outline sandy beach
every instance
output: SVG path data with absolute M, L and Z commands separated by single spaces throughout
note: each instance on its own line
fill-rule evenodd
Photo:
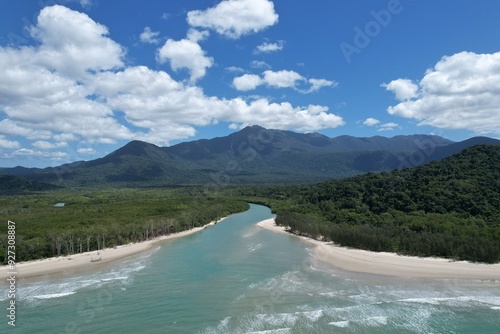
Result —
M 157 244 L 163 241 L 175 239 L 196 233 L 208 227 L 216 224 L 216 222 L 212 222 L 204 226 L 168 235 L 142 242 L 126 244 L 112 248 L 108 248 L 98 251 L 88 252 L 65 256 L 54 257 L 46 259 L 17 263 L 15 270 L 17 278 L 27 278 L 59 273 L 79 268 L 88 268 L 120 259 L 143 252 L 152 248 Z M 0 280 L 3 281 L 9 276 L 8 273 L 12 271 L 6 266 L 0 266 Z
M 465 279 L 474 280 L 500 280 L 500 264 L 488 265 L 490 264 L 478 264 L 462 261 L 451 261 L 447 259 L 437 258 L 423 258 L 408 256 L 403 256 L 392 253 L 382 252 L 379 253 L 336 246 L 332 243 L 324 242 L 305 237 L 296 236 L 314 246 L 314 256 L 319 260 L 344 270 L 356 272 L 396 276 L 427 278 Z M 290 235 L 284 228 L 276 225 L 274 219 L 269 219 L 258 223 L 258 226 L 269 230 Z

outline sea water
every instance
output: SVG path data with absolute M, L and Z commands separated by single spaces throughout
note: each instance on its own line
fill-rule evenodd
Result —
M 258 228 L 256 222 L 272 217 L 270 210 L 264 206 L 252 205 L 249 211 L 231 216 L 218 224 L 193 235 L 165 242 L 155 249 L 142 254 L 109 264 L 93 266 L 92 271 L 81 270 L 59 275 L 50 275 L 32 280 L 18 280 L 17 285 L 16 327 L 7 326 L 7 316 L 0 325 L 0 333 L 172 333 L 387 333 L 500 333 L 500 282 L 404 278 L 346 272 L 316 261 L 311 254 L 310 246 L 298 238 Z M 0 294 L 0 302 L 6 316 L 7 294 Z

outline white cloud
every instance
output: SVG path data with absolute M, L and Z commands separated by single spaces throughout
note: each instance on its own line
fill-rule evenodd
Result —
M 23 148 L 22 148 L 13 152 L 12 154 L 16 156 L 21 156 L 39 158 L 49 158 L 50 160 L 57 161 L 61 161 L 65 160 L 68 156 L 69 155 L 65 152 L 55 151 L 44 151 L 34 150 Z
M 231 108 L 228 110 L 233 114 L 229 117 L 223 117 L 223 120 L 239 124 L 240 128 L 249 125 L 258 124 L 265 127 L 275 129 L 284 129 L 308 132 L 328 128 L 334 128 L 345 124 L 342 118 L 336 115 L 328 113 L 328 107 L 314 105 L 310 105 L 306 107 L 293 107 L 289 102 L 275 103 L 271 103 L 266 99 L 261 98 L 248 104 L 241 99 L 235 99 L 230 102 Z
M 228 66 L 230 67 L 226 67 L 225 70 L 229 72 L 236 73 L 242 73 L 246 71 L 243 68 L 235 66 Z
M 67 143 L 63 142 L 52 143 L 47 141 L 37 141 L 33 143 L 32 142 L 32 146 L 40 150 L 49 150 L 57 148 L 67 147 L 68 146 Z
M 97 71 L 113 69 L 123 67 L 122 57 L 126 53 L 121 46 L 107 37 L 109 32 L 106 27 L 95 22 L 86 14 L 74 11 L 59 5 L 43 8 L 38 16 L 37 25 L 30 28 L 31 35 L 42 43 L 36 53 L 36 59 L 29 63 L 45 66 L 56 71 L 61 74 L 73 77 L 77 76 L 84 77 L 88 70 Z M 23 49 L 24 53 L 30 53 L 31 49 Z
M 252 90 L 261 85 L 267 85 L 268 87 L 279 88 L 291 88 L 305 94 L 313 92 L 325 87 L 335 87 L 338 83 L 324 79 L 307 79 L 295 71 L 281 70 L 283 71 L 274 71 L 268 70 L 263 72 L 262 77 L 252 74 L 245 74 L 233 79 L 233 85 L 237 90 L 244 91 Z M 301 86 L 307 85 L 305 89 Z
M 389 123 L 385 123 L 380 125 L 377 131 L 393 131 L 397 126 L 398 128 L 399 124 L 391 122 Z
M 380 121 L 374 118 L 367 118 L 363 123 L 363 125 L 368 126 L 374 126 L 380 123 Z
M 93 155 L 97 153 L 98 152 L 94 149 L 90 148 L 81 148 L 77 149 L 77 151 L 79 154 L 88 155 Z
M 308 131 L 339 126 L 343 124 L 342 118 L 327 112 L 329 108 L 321 106 L 294 107 L 289 103 L 271 103 L 266 99 L 260 99 L 249 102 L 241 98 L 229 99 L 222 99 L 205 95 L 200 87 L 192 86 L 186 86 L 172 79 L 166 72 L 154 71 L 145 67 L 133 67 L 117 73 L 108 72 L 99 74 L 95 80 L 95 92 L 105 97 L 109 106 L 114 109 L 121 110 L 125 113 L 127 121 L 135 126 L 145 128 L 145 133 L 136 134 L 135 138 L 163 145 L 174 139 L 186 138 L 195 135 L 195 126 L 206 126 L 220 121 L 239 124 L 259 124 L 267 127 Z
M 269 43 L 265 42 L 257 47 L 255 51 L 255 53 L 268 53 L 280 51 L 284 48 L 284 41 L 279 41 L 276 43 Z
M 311 83 L 311 87 L 303 92 L 305 93 L 309 93 L 317 91 L 324 87 L 335 87 L 339 84 L 337 82 L 324 79 L 313 79 L 315 78 L 307 80 L 310 85 Z
M 143 31 L 140 35 L 139 37 L 141 42 L 151 44 L 157 44 L 161 41 L 158 38 L 158 37 L 160 33 L 158 32 L 153 32 L 150 27 L 145 27 Z
M 21 147 L 20 143 L 16 141 L 7 140 L 4 136 L 0 136 L 0 150 L 1 148 L 8 149 L 17 149 Z
M 213 57 L 207 57 L 205 52 L 198 43 L 201 40 L 208 36 L 208 32 L 204 31 L 202 32 L 192 29 L 188 33 L 188 37 L 179 41 L 175 41 L 170 39 L 157 51 L 157 60 L 162 64 L 168 61 L 174 71 L 177 71 L 184 68 L 188 69 L 191 83 L 195 83 L 199 79 L 205 76 L 206 72 L 206 69 L 212 67 L 214 62 Z
M 408 79 L 399 79 L 391 81 L 389 84 L 382 84 L 381 86 L 394 93 L 396 98 L 400 101 L 411 99 L 417 97 L 418 90 L 418 86 Z
M 84 8 L 87 9 L 91 8 L 92 6 L 92 0 L 79 0 L 80 5 Z
M 260 85 L 262 84 L 262 80 L 259 75 L 249 74 L 245 74 L 241 76 L 234 78 L 233 83 L 234 87 L 238 90 L 241 91 L 245 91 L 252 90 L 256 88 Z
M 498 110 L 500 103 L 500 52 L 489 54 L 478 54 L 471 52 L 462 52 L 449 56 L 445 56 L 435 65 L 433 69 L 429 69 L 419 83 L 418 96 L 388 108 L 388 112 L 393 115 L 419 120 L 421 125 L 428 125 L 448 129 L 466 129 L 481 134 L 500 134 L 500 114 Z
M 214 7 L 204 10 L 197 10 L 188 12 L 187 17 L 187 21 L 190 26 L 211 29 L 230 38 L 236 39 L 247 34 L 258 32 L 277 23 L 279 17 L 274 10 L 274 5 L 272 1 L 264 0 L 224 0 Z
M 298 81 L 306 80 L 301 75 L 294 71 L 283 70 L 281 71 L 274 71 L 268 70 L 263 73 L 263 81 L 269 86 L 279 88 L 295 88 Z
M 85 80 L 92 77 L 93 73 L 86 70 L 101 71 L 121 66 L 122 47 L 103 35 L 107 33 L 107 29 L 91 20 L 87 15 L 73 11 L 61 6 L 54 6 L 43 8 L 38 18 L 38 25 L 29 29 L 41 43 L 39 47 L 0 48 L 0 108 L 7 116 L 0 124 L 0 134 L 23 136 L 31 140 L 49 140 L 53 136 L 65 133 L 71 133 L 93 141 L 104 141 L 127 138 L 132 133 L 114 119 L 111 109 L 104 104 L 86 97 L 92 93 L 85 84 Z
M 257 61 L 255 60 L 251 62 L 250 65 L 253 68 L 262 68 L 269 69 L 272 67 L 269 64 L 264 61 Z

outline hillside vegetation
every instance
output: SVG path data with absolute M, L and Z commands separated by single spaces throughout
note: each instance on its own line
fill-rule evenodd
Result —
M 23 177 L 11 175 L 4 175 L 0 174 L 0 195 L 3 194 L 9 195 L 37 191 L 44 191 L 49 190 L 60 189 L 61 187 L 54 185 L 46 183 L 34 181 Z
M 494 263 L 500 261 L 500 146 L 479 145 L 444 160 L 415 168 L 389 172 L 373 173 L 342 180 L 337 180 L 308 186 L 274 187 L 252 192 L 267 201 L 277 213 L 276 224 L 290 227 L 293 232 L 317 238 L 323 238 L 341 245 L 375 251 L 387 251 L 410 255 L 443 257 L 452 259 Z

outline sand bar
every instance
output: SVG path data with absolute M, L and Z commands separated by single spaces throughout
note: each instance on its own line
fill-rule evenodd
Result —
M 500 264 L 479 264 L 462 261 L 450 261 L 449 259 L 435 258 L 424 258 L 408 256 L 403 256 L 392 253 L 384 252 L 373 252 L 336 246 L 332 243 L 324 242 L 301 236 L 296 236 L 314 246 L 314 256 L 319 260 L 344 270 L 356 272 L 396 276 L 427 278 L 465 279 L 478 280 L 500 280 Z M 269 219 L 258 223 L 257 225 L 263 228 L 273 231 L 290 235 L 284 228 L 276 225 L 274 219 Z
M 204 226 L 195 228 L 177 233 L 173 233 L 169 235 L 159 237 L 147 241 L 123 245 L 112 248 L 108 248 L 101 250 L 65 256 L 54 257 L 46 259 L 23 262 L 16 264 L 15 270 L 17 278 L 27 278 L 51 274 L 62 273 L 69 270 L 84 268 L 86 269 L 123 258 L 143 252 L 152 248 L 158 243 L 166 240 L 170 240 L 186 236 L 200 231 L 209 226 L 216 224 L 216 222 L 212 222 Z M 11 270 L 6 266 L 0 266 L 0 280 L 3 281 L 8 277 Z

